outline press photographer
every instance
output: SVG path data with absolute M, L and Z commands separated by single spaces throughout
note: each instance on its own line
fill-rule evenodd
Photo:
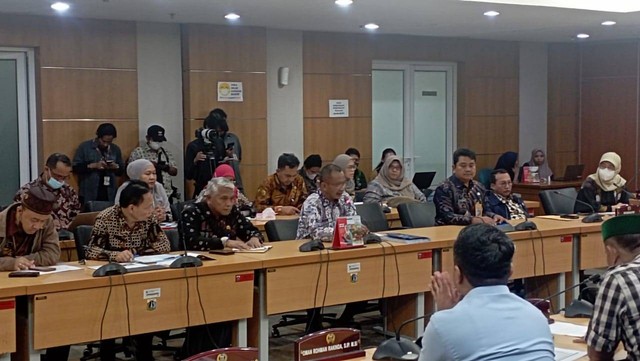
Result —
M 218 164 L 222 162 L 226 156 L 226 151 L 224 141 L 216 129 L 217 117 L 211 114 L 204 120 L 203 127 L 196 130 L 195 133 L 196 139 L 188 144 L 185 153 L 185 179 L 195 181 L 195 186 L 193 198 L 197 196 L 211 178 Z

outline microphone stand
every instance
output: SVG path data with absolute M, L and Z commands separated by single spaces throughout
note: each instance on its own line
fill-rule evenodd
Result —
M 569 318 L 584 317 L 590 317 L 593 312 L 593 305 L 585 300 L 575 299 L 565 308 L 565 317 Z M 551 299 L 583 285 L 589 282 L 598 283 L 601 279 L 601 274 L 594 274 L 581 282 L 549 296 L 543 299 L 536 300 L 535 302 L 530 302 L 539 309 L 538 305 L 545 303 Z M 547 310 L 548 312 L 548 305 Z
M 594 207 L 590 204 L 586 202 L 577 199 L 573 199 L 573 198 L 556 190 L 555 189 L 552 193 L 560 196 L 563 197 L 574 200 L 574 201 L 587 206 L 592 211 L 589 215 L 585 216 L 582 220 L 583 223 L 587 223 L 602 222 L 603 220 L 602 216 L 598 213 L 596 211 Z
M 199 267 L 203 265 L 202 260 L 196 257 L 188 255 L 187 250 L 186 244 L 186 240 L 182 236 L 182 243 L 184 251 L 183 255 L 182 255 L 170 264 L 169 268 L 182 268 Z
M 400 333 L 403 327 L 408 324 L 416 321 L 420 319 L 424 319 L 429 317 L 434 313 L 431 313 L 426 315 L 420 316 L 406 320 L 400 326 L 395 333 L 395 337 L 384 341 L 380 344 L 373 355 L 372 359 L 375 360 L 391 359 L 396 360 L 417 360 L 419 357 L 421 349 L 415 342 L 400 337 Z

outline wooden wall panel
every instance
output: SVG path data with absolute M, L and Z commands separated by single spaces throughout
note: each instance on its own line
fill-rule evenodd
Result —
M 312 73 L 317 74 L 371 74 L 371 63 L 373 52 L 373 45 L 377 38 L 373 35 L 365 34 L 329 33 L 316 32 L 305 32 L 303 35 L 303 72 L 306 74 Z
M 517 79 L 508 78 L 468 78 L 466 91 L 467 97 L 467 104 L 466 111 L 468 116 L 514 115 L 518 115 L 518 95 L 519 91 Z
M 42 109 L 42 115 L 43 119 L 95 118 L 122 119 L 132 119 L 137 118 L 138 111 L 137 72 L 133 71 L 114 71 L 82 69 L 52 69 L 42 68 L 41 73 Z
M 321 74 L 305 74 L 303 78 L 304 117 L 329 117 L 329 108 L 328 104 L 330 99 L 349 99 L 349 117 L 371 117 L 372 113 L 372 79 L 370 75 Z
M 638 99 L 637 84 L 638 78 L 607 78 L 583 79 L 581 91 L 582 96 L 581 123 L 581 155 L 580 160 L 586 164 L 588 169 L 595 169 L 602 154 L 608 151 L 615 151 L 622 157 L 622 176 L 628 179 L 634 176 L 636 167 L 637 123 Z
M 234 72 L 230 73 L 216 72 L 189 72 L 190 88 L 199 90 L 189 93 L 190 103 L 190 117 L 193 119 L 204 119 L 213 108 L 223 108 L 228 115 L 229 119 L 238 118 L 253 119 L 266 118 L 267 106 L 266 81 L 266 73 L 246 73 Z M 243 102 L 217 102 L 217 81 L 239 81 L 243 83 Z
M 223 26 L 199 24 L 183 25 L 184 40 L 189 61 L 188 70 L 218 70 L 244 72 L 266 72 L 266 28 L 239 26 Z
M 115 121 L 110 119 L 96 120 L 51 120 L 43 121 L 43 134 L 47 135 L 43 139 L 42 153 L 45 158 L 50 154 L 56 152 L 64 153 L 73 159 L 77 148 L 81 142 L 94 138 L 97 127 L 104 122 L 110 122 L 114 124 L 118 133 L 118 137 L 114 140 L 114 144 L 116 144 L 121 148 L 125 162 L 128 158 L 131 151 L 138 146 L 138 119 L 129 120 Z M 77 178 L 74 177 L 70 182 L 73 186 L 77 186 Z
M 638 66 L 638 41 L 631 42 L 620 42 L 593 44 L 586 44 L 581 47 L 581 69 L 583 78 L 604 77 L 632 76 L 633 77 L 637 76 Z
M 266 80 L 266 30 L 262 28 L 217 26 L 209 25 L 191 24 L 182 26 L 183 62 L 183 84 L 185 145 L 193 140 L 195 130 L 201 127 L 203 120 L 214 107 L 223 108 L 227 114 L 230 130 L 240 138 L 242 146 L 241 174 L 246 195 L 252 200 L 259 184 L 267 175 L 267 103 Z M 243 83 L 243 102 L 217 102 L 217 81 L 239 81 Z M 192 183 L 187 181 L 185 193 L 190 196 L 193 189 Z
M 348 147 L 356 147 L 361 153 L 361 165 L 364 172 L 364 163 L 371 164 L 371 137 L 366 135 L 371 134 L 371 118 L 367 117 L 351 117 L 349 118 L 305 118 L 304 146 L 304 151 L 305 155 L 317 153 L 321 155 L 323 161 L 330 162 L 339 154 L 342 154 Z

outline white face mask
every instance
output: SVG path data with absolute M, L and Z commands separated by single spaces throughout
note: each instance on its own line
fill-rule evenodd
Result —
M 149 144 L 150 148 L 154 150 L 157 150 L 161 148 L 161 143 L 153 141 L 150 141 Z
M 615 176 L 615 171 L 604 168 L 599 168 L 598 170 L 598 174 L 601 180 L 606 181 L 604 182 L 612 180 Z
M 306 172 L 307 176 L 312 180 L 315 180 L 316 176 L 317 178 L 318 173 L 310 173 Z

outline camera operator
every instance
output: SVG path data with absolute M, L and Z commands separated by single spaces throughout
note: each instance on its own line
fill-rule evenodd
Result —
M 193 197 L 194 199 L 206 185 L 211 178 L 218 164 L 223 161 L 226 156 L 226 152 L 224 142 L 216 130 L 218 119 L 210 115 L 203 121 L 203 127 L 195 131 L 196 139 L 192 141 L 187 145 L 185 153 L 185 179 L 195 181 L 195 187 Z
M 227 121 L 227 115 L 225 111 L 217 107 L 210 112 L 209 116 L 213 118 L 214 124 L 214 128 L 224 141 L 226 154 L 224 163 L 229 164 L 233 169 L 235 176 L 235 183 L 240 192 L 244 193 L 244 189 L 240 172 L 239 165 L 242 159 L 242 150 L 239 138 L 236 134 L 229 132 L 229 127 Z

